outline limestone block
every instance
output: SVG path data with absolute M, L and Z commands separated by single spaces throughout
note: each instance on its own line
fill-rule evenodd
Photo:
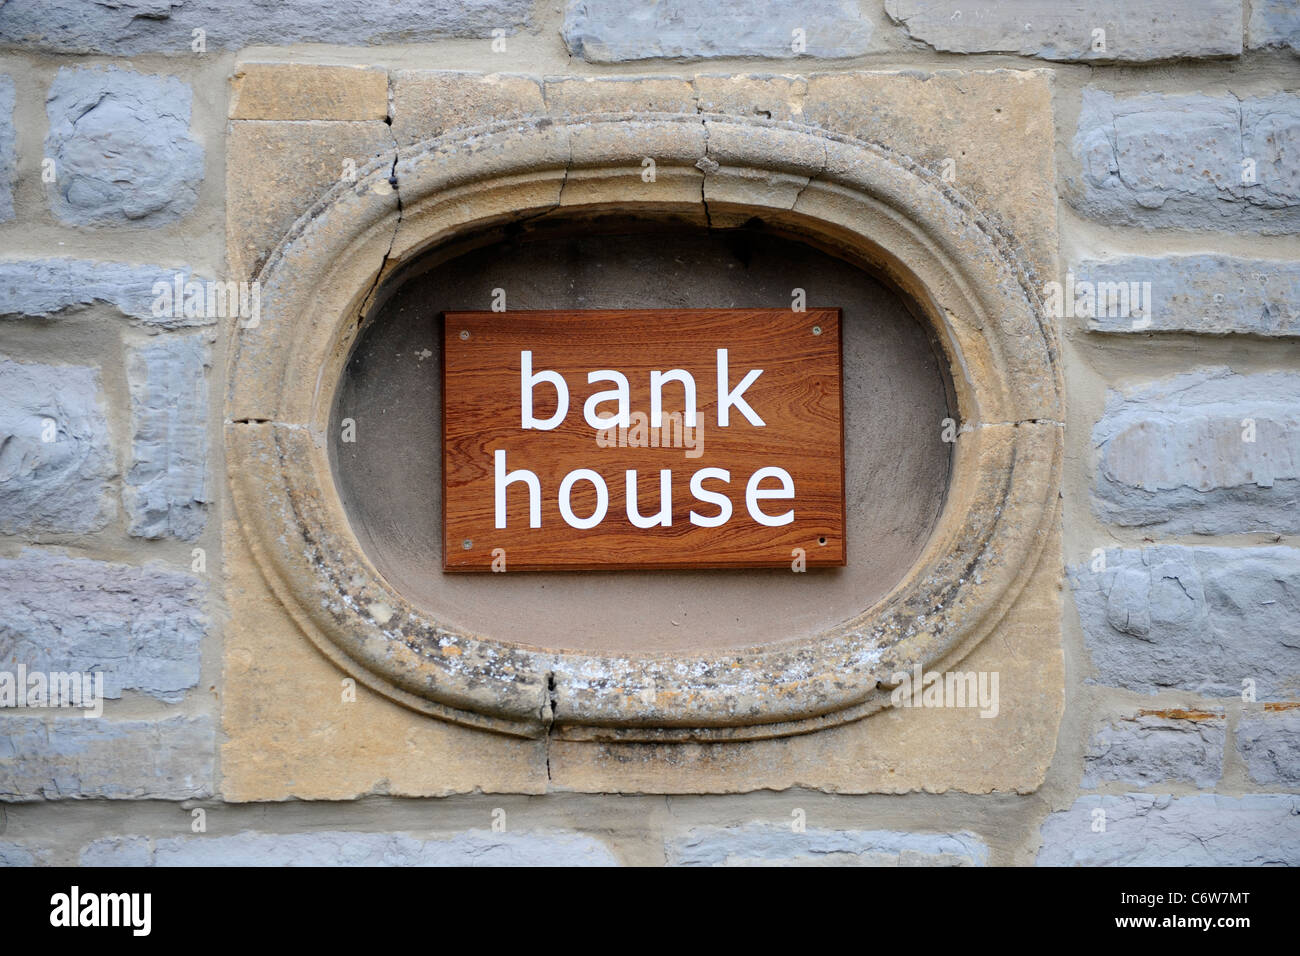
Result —
M 186 328 L 212 324 L 216 318 L 206 313 L 186 315 L 183 308 L 172 308 L 178 274 L 181 287 L 197 278 L 189 268 L 58 258 L 54 259 L 11 259 L 0 261 L 0 318 L 15 318 L 25 316 L 47 318 L 74 312 L 99 303 L 106 303 L 141 325 L 169 329 Z M 159 283 L 167 286 L 165 293 Z
M 1246 765 L 1248 775 L 1254 783 L 1287 787 L 1300 786 L 1300 710 L 1294 705 L 1265 705 L 1263 712 L 1248 712 L 1242 716 L 1235 733 L 1235 744 Z
M 108 495 L 108 480 L 117 473 L 108 427 L 100 402 L 99 371 L 89 367 L 19 363 L 0 358 L 0 445 L 5 449 L 0 461 L 0 533 L 85 532 L 103 528 L 115 513 Z
M 232 78 L 229 118 L 240 120 L 361 121 L 386 119 L 388 112 L 388 75 L 386 69 L 374 67 L 313 65 L 309 70 L 287 63 L 242 63 Z
M 1145 711 L 1109 723 L 1095 734 L 1084 756 L 1085 770 L 1081 786 L 1089 790 L 1108 780 L 1139 786 L 1148 786 L 1169 781 L 1187 782 L 1203 788 L 1212 787 L 1221 777 L 1226 735 L 1226 721 L 1222 712 L 1184 711 L 1159 712 Z
M 1090 795 L 1079 798 L 1070 809 L 1050 814 L 1042 828 L 1043 843 L 1036 860 L 1039 866 L 1246 866 L 1300 864 L 1300 830 L 1295 821 L 1300 812 L 1300 796 L 1288 794 L 1262 794 L 1233 797 L 1204 794 L 1179 797 L 1164 795 L 1129 794 L 1117 796 Z
M 1072 149 L 1082 171 L 1066 178 L 1065 196 L 1082 215 L 1112 224 L 1189 229 L 1220 229 L 1283 233 L 1295 232 L 1300 217 L 1300 97 L 1284 93 L 1244 99 L 1200 94 L 1144 94 L 1124 96 L 1086 88 Z
M 44 154 L 54 160 L 57 180 L 47 188 L 52 208 L 61 221 L 71 225 L 160 225 L 180 219 L 194 207 L 204 175 L 204 148 L 190 133 L 192 90 L 176 77 L 138 73 L 114 67 L 104 69 L 61 67 L 48 92 L 46 104 L 49 122 Z
M 668 842 L 666 857 L 670 866 L 983 866 L 988 863 L 988 848 L 980 838 L 970 833 L 916 833 L 874 830 L 833 830 L 815 827 L 796 833 L 791 827 L 768 824 L 749 824 L 735 827 L 695 827 Z
M 123 496 L 130 535 L 149 539 L 172 538 L 195 540 L 204 529 L 210 496 L 207 490 L 207 443 L 208 392 L 205 373 L 210 362 L 207 345 L 201 338 L 190 336 L 130 350 L 127 363 L 131 397 L 133 432 L 131 465 L 126 475 Z
M 1166 533 L 1224 534 L 1253 531 L 1300 532 L 1300 372 L 1236 373 L 1226 367 L 1198 369 L 1167 379 L 1109 392 L 1104 414 L 1093 429 L 1092 442 L 1100 454 L 1091 503 L 1098 518 L 1121 525 L 1144 527 Z
M 14 674 L 21 663 L 30 671 L 102 672 L 104 696 L 118 699 L 124 690 L 137 690 L 165 700 L 178 700 L 199 681 L 200 643 L 207 622 L 203 607 L 205 589 L 198 577 L 156 566 L 139 567 L 79 558 L 67 558 L 29 548 L 13 559 L 0 558 L 0 668 Z
M 1139 62 L 1239 55 L 1242 50 L 1242 0 L 1147 0 L 1139 6 L 1120 0 L 1019 0 L 1013 3 L 995 0 L 885 0 L 886 13 L 912 38 L 946 53 L 1013 53 L 1055 61 L 1112 61 Z
M 214 722 L 206 716 L 170 717 L 152 720 L 111 721 L 105 718 L 18 716 L 0 716 L 0 801 L 83 798 L 184 800 L 211 796 L 213 790 Z
M 526 0 L 390 0 L 382 5 L 352 0 L 324 5 L 314 0 L 278 0 L 272 4 L 254 0 L 191 0 L 181 3 L 152 0 L 123 0 L 111 4 L 87 3 L 77 0 L 10 0 L 0 8 L 0 44 L 43 52 L 124 56 L 150 52 L 191 54 L 195 40 L 193 30 L 202 30 L 209 50 L 234 50 L 257 44 L 284 46 L 299 43 L 323 43 L 343 45 L 400 44 L 449 37 L 490 37 L 494 28 L 513 33 L 532 22 L 532 5 Z
M 1129 256 L 1080 262 L 1074 269 L 1077 281 L 1093 283 L 1094 294 L 1104 284 L 1095 300 L 1094 315 L 1081 315 L 1089 329 L 1109 333 L 1183 332 L 1214 335 L 1245 334 L 1273 337 L 1292 337 L 1300 334 L 1300 265 L 1292 261 L 1247 259 L 1211 254 L 1172 256 Z M 1133 315 L 1111 305 L 1112 300 L 1124 304 L 1117 291 L 1123 283 L 1131 294 L 1134 282 L 1139 284 L 1139 297 L 1146 296 L 1140 284 L 1150 282 L 1149 314 Z
M 683 0 L 665 0 L 648 8 L 634 0 L 568 0 L 562 33 L 570 53 L 592 63 L 610 63 L 657 58 L 694 60 L 723 57 L 791 58 L 796 57 L 841 58 L 861 55 L 869 50 L 874 25 L 854 0 L 809 0 L 795 7 L 773 0 L 725 0 L 706 7 Z
M 1300 549 L 1284 547 L 1222 548 L 1165 545 L 1134 550 L 1112 549 L 1104 552 L 1105 568 L 1094 572 L 1092 562 L 1069 568 L 1069 579 L 1098 682 L 1148 693 L 1170 688 L 1186 690 L 1209 696 L 1233 697 L 1251 688 L 1260 700 L 1294 695 L 1300 679 Z

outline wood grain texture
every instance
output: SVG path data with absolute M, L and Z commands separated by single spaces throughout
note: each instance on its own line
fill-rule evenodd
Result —
M 839 310 L 714 309 L 710 310 L 627 310 L 446 313 L 443 336 L 444 571 L 491 571 L 495 549 L 504 549 L 506 571 L 768 567 L 791 566 L 796 548 L 805 550 L 807 567 L 842 566 L 845 559 L 843 422 Z M 521 351 L 531 351 L 533 371 L 551 370 L 563 376 L 570 395 L 567 416 L 553 431 L 521 428 Z M 558 503 L 561 481 L 575 468 L 596 471 L 608 486 L 608 511 L 597 526 L 581 530 L 564 521 Z M 587 397 L 616 387 L 606 380 L 587 384 L 589 371 L 613 369 L 629 378 L 632 428 L 597 431 L 583 417 Z M 793 522 L 773 528 L 754 520 L 746 505 L 746 487 L 751 475 L 764 466 L 784 468 L 793 478 L 794 499 L 768 499 L 758 503 L 769 516 L 794 510 Z M 526 469 L 538 475 L 542 489 L 541 527 L 529 528 L 529 492 L 520 481 L 507 487 L 507 527 L 495 528 L 495 451 L 504 449 L 508 471 Z M 697 425 L 695 430 L 676 427 L 685 417 L 685 388 L 673 381 L 663 387 L 664 426 L 659 431 L 642 424 L 651 410 L 650 371 L 689 371 L 696 384 Z M 727 349 L 730 390 L 753 368 L 763 371 L 742 395 L 765 425 L 757 428 L 733 405 L 726 428 L 718 425 L 717 349 Z M 690 489 L 691 477 L 702 467 L 728 470 L 730 483 L 709 479 L 703 486 L 730 499 L 732 517 L 717 528 L 691 524 L 690 510 L 712 518 L 719 507 L 697 499 Z M 641 529 L 626 516 L 626 471 L 636 470 L 639 513 L 647 517 L 660 511 L 660 470 L 671 470 L 671 525 Z M 597 510 L 597 492 L 589 481 L 576 482 L 570 498 L 573 514 L 584 519 Z M 534 416 L 544 420 L 556 411 L 556 388 L 543 381 L 534 388 Z M 608 400 L 596 410 L 612 417 L 618 405 Z M 759 488 L 776 489 L 780 482 L 768 477 Z

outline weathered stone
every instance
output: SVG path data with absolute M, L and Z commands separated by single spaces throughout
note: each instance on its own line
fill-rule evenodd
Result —
M 115 512 L 107 494 L 107 480 L 117 473 L 108 429 L 99 401 L 99 372 L 85 366 L 57 366 L 0 360 L 0 533 L 83 532 L 103 528 Z
M 149 838 L 140 836 L 124 836 L 122 837 L 105 837 L 97 840 L 83 848 L 79 856 L 78 865 L 85 867 L 139 867 L 153 865 L 153 848 Z
M 803 76 L 790 76 L 731 74 L 717 76 L 700 74 L 694 78 L 698 108 L 701 112 L 746 116 L 754 116 L 782 121 L 799 122 L 803 120 L 805 99 L 809 81 Z
M 118 56 L 152 52 L 191 54 L 195 40 L 193 30 L 202 30 L 207 50 L 238 49 L 255 44 L 327 43 L 345 45 L 416 42 L 444 37 L 488 37 L 495 28 L 511 33 L 531 23 L 532 4 L 527 0 L 390 0 L 382 4 L 350 0 L 323 5 L 314 0 L 278 0 L 272 4 L 254 0 L 121 0 L 112 4 L 86 3 L 79 0 L 10 0 L 0 8 L 0 44 L 37 51 Z
M 603 866 L 617 866 L 620 862 L 601 841 L 573 831 L 557 830 L 510 832 L 471 830 L 448 836 L 418 838 L 407 834 L 335 831 L 281 834 L 246 831 L 231 836 L 177 837 L 151 840 L 144 837 L 107 837 L 85 847 L 80 858 L 83 865 L 122 866 Z
M 1192 229 L 1220 228 L 1274 233 L 1295 231 L 1300 225 L 1300 96 L 1281 94 L 1242 100 L 1228 96 L 1142 94 L 1125 97 L 1086 88 L 1072 149 L 1082 168 L 1079 176 L 1067 178 L 1067 198 L 1083 215 L 1115 224 Z
M 1014 53 L 1055 61 L 1142 61 L 1238 55 L 1242 49 L 1242 0 L 1148 0 L 1139 7 L 1121 0 L 1075 0 L 1066 4 L 1053 0 L 1020 0 L 1012 4 L 997 0 L 886 0 L 885 11 L 909 36 L 945 53 Z
M 206 489 L 207 439 L 207 399 L 206 370 L 209 362 L 207 345 L 198 337 L 190 336 L 130 350 L 128 360 L 133 426 L 132 460 L 123 492 L 124 506 L 129 519 L 128 531 L 133 536 L 154 539 L 170 537 L 193 541 L 203 530 L 209 498 Z
M 667 861 L 671 865 L 696 866 L 983 866 L 988 864 L 988 848 L 978 836 L 967 832 L 947 834 L 917 833 L 877 830 L 838 830 L 812 828 L 796 833 L 790 825 L 753 823 L 734 827 L 695 827 L 666 844 Z
M 1252 688 L 1260 699 L 1290 696 L 1300 680 L 1300 549 L 1283 547 L 1231 548 L 1157 546 L 1135 550 L 1106 550 L 1104 570 L 1093 571 L 1093 562 L 1069 568 L 1069 578 L 1086 640 L 1100 683 L 1151 693 L 1167 688 L 1183 689 L 1209 696 L 1236 696 Z
M 649 8 L 633 0 L 568 0 L 562 34 L 570 53 L 591 62 L 604 63 L 655 58 L 688 59 L 749 56 L 775 58 L 807 57 L 838 58 L 858 56 L 868 51 L 874 26 L 853 0 L 809 0 L 796 8 L 773 0 L 727 0 L 709 7 L 680 0 L 666 0 Z
M 1266 705 L 1263 713 L 1249 712 L 1243 715 L 1236 729 L 1235 740 L 1236 746 L 1246 765 L 1248 775 L 1253 782 L 1261 784 L 1274 784 L 1290 787 L 1300 786 L 1300 708 L 1274 709 Z
M 205 314 L 185 316 L 180 309 L 163 308 L 160 283 L 173 291 L 178 273 L 182 284 L 196 278 L 187 270 L 156 266 L 137 266 L 120 263 L 69 259 L 11 260 L 0 261 L 0 317 L 11 318 L 23 316 L 48 317 L 83 308 L 98 303 L 108 303 L 124 315 L 150 326 L 171 329 L 212 324 L 216 319 Z
M 1236 798 L 1206 794 L 1175 798 L 1167 795 L 1128 794 L 1117 796 L 1090 795 L 1079 798 L 1070 809 L 1050 814 L 1042 826 L 1042 846 L 1036 859 L 1039 866 L 1221 866 L 1300 865 L 1300 796 L 1288 794 L 1254 794 Z
M 50 128 L 45 141 L 46 156 L 55 161 L 56 181 L 48 190 L 52 206 L 59 219 L 73 225 L 159 225 L 179 219 L 194 208 L 204 173 L 204 149 L 190 134 L 192 91 L 176 77 L 143 74 L 115 68 L 64 68 L 60 69 L 49 90 L 46 102 Z
M 230 119 L 344 121 L 386 120 L 388 114 L 388 75 L 385 69 L 376 67 L 313 65 L 309 67 L 290 63 L 243 63 L 233 76 L 229 115 Z
M 392 73 L 392 134 L 399 147 L 438 136 L 455 127 L 515 119 L 528 115 L 546 115 L 541 79 L 521 75 L 443 71 L 405 70 Z
M 570 115 L 609 112 L 653 112 L 690 113 L 696 110 L 695 92 L 690 80 L 671 77 L 609 77 L 605 78 L 569 77 L 545 81 L 544 95 L 548 110 L 553 115 Z
M 1164 533 L 1222 534 L 1248 531 L 1300 532 L 1300 372 L 1273 372 L 1242 375 L 1224 367 L 1198 369 L 1175 377 L 1109 393 L 1105 412 L 1092 431 L 1092 442 L 1101 454 L 1091 502 L 1099 519 L 1121 525 L 1149 527 Z
M 0 669 L 14 673 L 20 663 L 30 671 L 103 672 L 103 695 L 118 699 L 126 688 L 171 701 L 178 700 L 199 681 L 200 642 L 204 632 L 203 587 L 197 577 L 156 567 L 138 567 L 77 558 L 68 558 L 30 549 L 14 559 L 0 558 Z
M 37 865 L 38 861 L 37 856 L 27 847 L 17 843 L 9 842 L 0 842 L 0 867 L 29 867 Z
M 1024 567 L 995 636 L 976 647 L 961 666 L 1001 673 L 1004 707 L 996 721 L 957 708 L 886 713 L 820 734 L 736 744 L 616 745 L 510 739 L 427 718 L 358 687 L 356 703 L 340 702 L 342 672 L 303 638 L 302 614 L 290 615 L 247 556 L 249 540 L 266 556 L 264 535 L 246 520 L 226 533 L 231 622 L 225 633 L 223 792 L 233 799 L 340 798 L 374 792 L 413 796 L 500 788 L 687 792 L 810 786 L 845 792 L 914 790 L 1027 791 L 1038 787 L 1053 752 L 1063 688 L 1059 640 L 1060 554 L 1055 524 L 1015 523 L 1044 556 L 1032 573 Z M 396 169 L 404 209 L 396 241 L 380 221 L 372 198 L 340 191 L 340 200 L 302 223 L 302 236 L 282 249 L 294 270 L 273 293 L 307 301 L 321 318 L 293 307 L 293 322 L 264 322 L 257 336 L 243 336 L 226 417 L 298 423 L 308 380 L 339 381 L 317 354 L 337 337 L 308 331 L 337 321 L 333 301 L 371 287 L 377 262 L 405 259 L 413 248 L 470 220 L 483 223 L 517 217 L 521 209 L 544 210 L 577 194 L 580 178 L 602 185 L 583 194 L 590 202 L 625 203 L 642 180 L 622 167 L 575 166 L 560 196 L 565 159 L 602 153 L 582 137 L 626 138 L 605 153 L 641 158 L 642 128 L 676 145 L 674 167 L 688 171 L 701 156 L 706 124 L 694 122 L 586 125 L 524 123 L 470 140 L 466 148 L 426 155 L 402 150 Z M 921 76 L 854 74 L 823 94 L 868 133 L 846 135 L 890 143 L 862 161 L 892 153 L 911 164 L 913 147 L 960 115 L 959 128 L 942 141 L 951 156 L 971 152 L 969 178 L 988 156 L 989 206 L 995 227 L 1033 250 L 1055 248 L 1052 215 L 1052 147 L 1049 74 L 1039 70 Z M 289 512 L 267 507 L 267 486 L 310 436 L 302 429 L 247 423 L 227 428 L 237 510 L 279 523 Z M 1035 502 L 1054 503 L 1055 416 L 1031 414 L 1010 419 L 984 407 L 991 420 L 1050 419 L 1047 423 L 983 428 L 977 441 L 1023 443 Z M 801 194 L 807 216 L 847 230 L 863 227 L 848 190 L 832 196 L 815 183 Z M 290 555 L 294 593 L 343 613 L 354 592 L 313 591 L 320 574 Z M 767 152 L 769 161 L 814 172 L 826 153 L 822 138 L 789 135 L 807 148 L 798 158 L 781 147 Z M 469 687 L 467 699 L 518 708 L 543 698 L 481 686 Z M 1051 375 L 1027 376 L 1007 368 L 1009 388 L 1051 391 Z M 1027 318 L 1009 314 L 970 337 L 973 348 Z M 335 503 L 308 495 L 299 502 L 329 524 L 338 519 Z M 286 366 L 264 344 L 273 334 L 298 342 Z M 956 211 L 935 226 L 936 242 L 948 242 L 947 225 L 977 233 Z M 493 170 L 510 171 L 511 179 L 480 196 L 477 187 Z M 712 145 L 746 155 L 716 122 Z M 426 194 L 420 184 L 455 176 L 459 185 Z M 888 115 L 873 119 L 870 111 L 883 98 L 890 99 Z M 681 175 L 699 206 L 701 181 Z M 367 216 L 364 236 L 354 232 L 354 209 Z M 594 671 L 602 681 L 628 674 L 630 670 Z M 570 693 L 567 673 L 562 698 L 568 708 L 579 692 Z M 451 86 L 447 113 L 462 104 Z M 666 161 L 658 183 L 672 186 Z M 770 126 L 752 142 L 776 137 Z M 328 254 L 328 280 L 317 262 Z M 938 191 L 938 166 L 927 178 Z M 280 157 L 291 169 L 295 154 Z
M 959 665 L 963 672 L 999 672 L 1000 713 L 996 719 L 981 718 L 973 708 L 892 708 L 863 720 L 808 735 L 748 742 L 653 745 L 588 744 L 552 739 L 547 752 L 551 786 L 585 792 L 714 793 L 802 787 L 840 793 L 968 792 L 1029 792 L 1040 786 L 1055 745 L 1064 681 L 1059 647 L 1037 644 L 1044 621 L 1059 620 L 1059 570 L 1049 557 L 1059 545 L 1055 530 L 1045 543 L 1044 556 L 1011 611 L 999 623 L 998 638 L 981 642 Z
M 1250 15 L 1247 28 L 1248 43 L 1249 49 L 1288 48 L 1294 52 L 1300 52 L 1300 6 L 1293 0 L 1251 0 Z
M 15 103 L 15 91 L 12 77 L 8 75 L 0 75 L 0 223 L 14 219 L 13 190 L 16 168 L 16 146 L 13 110 Z
M 303 213 L 334 185 L 355 180 L 368 164 L 380 157 L 389 168 L 396 157 L 393 135 L 388 125 L 379 120 L 362 122 L 338 121 L 253 122 L 241 121 L 231 122 L 227 145 L 227 216 L 231 276 L 246 281 L 252 280 L 267 256 Z M 283 162 L 283 156 L 293 156 L 293 163 Z
M 1267 212 L 1276 212 L 1288 225 L 1287 232 L 1295 231 L 1300 205 L 1300 96 L 1293 94 L 1279 94 L 1241 100 L 1243 169 L 1247 183 L 1244 187 L 1247 201 Z
M 1090 789 L 1105 781 L 1119 781 L 1140 787 L 1169 781 L 1190 782 L 1201 788 L 1212 787 L 1221 777 L 1226 735 L 1226 721 L 1222 712 L 1186 711 L 1144 712 L 1118 720 L 1102 728 L 1094 737 L 1084 756 L 1085 770 L 1081 786 Z
M 0 715 L 0 800 L 15 801 L 73 798 L 144 799 L 175 800 L 206 797 L 212 794 L 214 743 L 213 721 L 207 717 L 173 717 L 156 720 L 113 721 L 78 717 L 50 718 Z
M 1046 68 L 1018 70 L 818 73 L 807 77 L 806 95 L 796 101 L 803 113 L 794 120 L 872 143 L 917 164 L 940 181 L 946 178 L 982 214 L 991 218 L 1024 252 L 1027 265 L 1043 276 L 1055 274 L 1058 250 L 1056 217 L 1042 212 L 1058 202 L 1054 142 L 1052 74 Z
M 1265 336 L 1300 336 L 1300 264 L 1282 260 L 1251 260 L 1218 255 L 1189 255 L 1153 257 L 1134 256 L 1082 262 L 1074 269 L 1078 282 L 1105 283 L 1115 290 L 1122 283 L 1131 293 L 1132 283 L 1151 283 L 1149 311 L 1139 316 L 1122 314 L 1126 311 L 1108 304 L 1116 300 L 1109 290 L 1097 297 L 1096 318 L 1087 316 L 1089 329 L 1111 333 L 1186 332 L 1206 334 L 1249 334 Z
M 455 793 L 541 793 L 547 789 L 546 743 L 483 732 L 418 714 L 371 691 L 348 677 L 306 640 L 279 600 L 266 590 L 261 574 L 239 537 L 236 524 L 228 520 L 222 532 L 230 594 L 237 597 L 224 637 L 223 729 L 228 739 L 221 749 L 222 793 L 226 800 L 351 799 L 371 792 L 408 796 L 443 796 Z M 292 686 L 292 694 L 273 691 Z

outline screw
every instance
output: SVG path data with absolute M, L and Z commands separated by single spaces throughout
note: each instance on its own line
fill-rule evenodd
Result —
M 472 549 L 473 545 L 472 539 L 466 539 L 462 542 L 462 546 L 464 550 L 468 550 Z
M 812 329 L 812 334 L 817 336 L 821 335 L 823 330 L 820 326 L 814 326 Z
M 470 337 L 470 332 L 467 330 L 462 330 L 460 333 L 461 340 L 468 340 Z

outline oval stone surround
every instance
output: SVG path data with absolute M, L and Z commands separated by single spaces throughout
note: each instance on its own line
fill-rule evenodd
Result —
M 309 637 L 338 665 L 399 702 L 444 718 L 526 736 L 553 733 L 580 739 L 740 739 L 805 732 L 867 715 L 887 703 L 891 674 L 958 659 L 994 625 L 1032 567 L 1055 507 L 1060 450 L 1059 373 L 1051 334 L 1014 244 L 939 178 L 874 145 L 794 125 L 733 118 L 639 114 L 511 124 L 431 141 L 398 162 L 401 206 L 380 187 L 391 171 L 377 165 L 325 197 L 282 242 L 261 272 L 266 294 L 263 322 L 240 335 L 228 396 L 228 459 L 236 508 L 269 583 Z M 459 236 L 559 210 L 564 215 L 637 212 L 735 226 L 753 217 L 870 266 L 919 304 L 950 367 L 962 431 L 955 447 L 950 492 L 937 527 L 909 572 L 887 595 L 818 634 L 734 650 L 688 655 L 556 651 L 463 632 L 408 601 L 373 567 L 351 529 L 329 465 L 329 418 L 337 383 L 382 275 Z M 659 157 L 657 190 L 634 189 L 648 143 Z

